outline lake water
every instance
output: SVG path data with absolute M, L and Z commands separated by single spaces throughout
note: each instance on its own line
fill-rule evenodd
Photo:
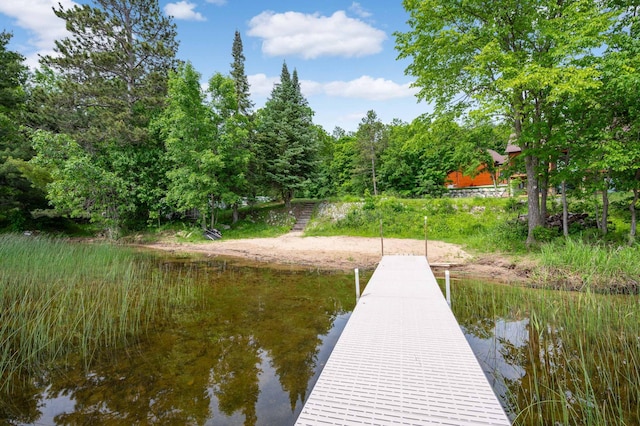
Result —
M 104 351 L 88 366 L 82 362 L 53 369 L 44 376 L 28 378 L 10 394 L 1 397 L 0 419 L 14 424 L 65 425 L 86 424 L 147 424 L 284 425 L 293 423 L 350 315 L 355 303 L 353 277 L 349 275 L 233 266 L 226 262 L 180 261 L 164 261 L 160 267 L 182 275 L 186 269 L 194 280 L 187 284 L 201 286 L 202 300 L 189 307 L 178 309 L 166 323 L 136 340 L 124 350 Z
M 223 261 L 165 259 L 158 266 L 181 275 L 187 269 L 193 280 L 187 284 L 199 286 L 202 296 L 197 303 L 176 309 L 171 318 L 119 350 L 106 349 L 90 363 L 81 361 L 52 368 L 43 375 L 27 378 L 9 394 L 0 396 L 0 420 L 9 424 L 68 425 L 104 424 L 109 425 L 151 424 L 176 425 L 292 425 L 348 319 L 355 303 L 353 274 L 327 273 L 241 266 Z M 528 311 L 511 305 L 521 303 L 531 290 L 513 289 L 521 296 L 503 295 L 508 287 L 498 285 L 454 283 L 454 311 L 476 355 L 511 417 L 515 418 L 527 402 L 533 363 L 526 356 L 530 349 L 532 326 Z M 541 424 L 538 419 L 521 416 L 516 424 Z M 639 420 L 637 406 L 624 415 L 631 422 Z M 629 303 L 630 314 L 638 318 L 636 298 Z M 362 288 L 371 274 L 364 272 L 361 276 Z M 637 397 L 636 390 L 625 388 L 631 399 Z

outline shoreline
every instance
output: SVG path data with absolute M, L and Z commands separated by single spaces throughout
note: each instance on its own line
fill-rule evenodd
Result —
M 200 243 L 183 243 L 172 240 L 165 240 L 153 243 L 140 243 L 131 245 L 142 248 L 173 253 L 196 254 L 212 257 L 218 257 L 263 264 L 273 267 L 282 267 L 331 271 L 373 270 L 379 262 L 383 251 L 385 255 L 425 255 L 425 242 L 420 240 L 386 238 L 382 241 L 378 238 L 336 236 L 328 237 L 304 237 L 301 232 L 292 232 L 278 237 L 212 241 Z M 511 260 L 499 254 L 473 256 L 458 245 L 434 240 L 427 243 L 428 258 L 435 275 L 449 268 L 454 277 L 475 278 L 509 284 L 523 284 L 527 279 L 527 270 L 519 267 Z

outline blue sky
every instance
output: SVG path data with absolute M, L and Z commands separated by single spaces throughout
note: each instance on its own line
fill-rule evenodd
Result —
M 246 59 L 245 66 L 256 108 L 263 106 L 280 74 L 282 65 L 285 60 L 290 70 L 297 69 L 303 91 L 315 113 L 314 121 L 330 132 L 337 126 L 354 131 L 368 110 L 374 110 L 385 124 L 397 118 L 407 122 L 430 110 L 428 104 L 415 100 L 416 89 L 408 87 L 413 79 L 403 73 L 409 62 L 396 60 L 394 31 L 406 31 L 408 16 L 399 0 L 352 1 L 340 0 L 307 1 L 295 0 L 262 1 L 254 0 L 161 0 L 160 5 L 164 13 L 173 17 L 178 29 L 179 50 L 178 58 L 192 62 L 205 81 L 215 72 L 229 73 L 232 60 L 231 49 L 235 30 L 240 31 Z M 51 54 L 54 40 L 65 36 L 64 23 L 54 15 L 50 8 L 59 1 L 66 8 L 76 4 L 70 0 L 1 0 L 0 5 L 0 28 L 15 34 L 9 47 L 22 53 L 31 67 L 37 66 L 38 54 Z

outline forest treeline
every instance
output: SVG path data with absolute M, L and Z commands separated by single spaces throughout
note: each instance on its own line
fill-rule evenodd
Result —
M 447 1 L 405 1 L 410 31 L 395 34 L 399 57 L 412 60 L 406 72 L 414 76 L 419 98 L 435 104 L 435 112 L 407 123 L 397 120 L 384 124 L 371 109 L 352 133 L 336 127 L 331 133 L 313 123 L 313 111 L 302 93 L 298 73 L 283 63 L 280 79 L 263 107 L 255 110 L 251 100 L 241 36 L 237 31 L 230 44 L 230 65 L 222 64 L 203 90 L 202 77 L 190 63 L 176 58 L 178 44 L 175 24 L 160 12 L 157 0 L 96 0 L 93 5 L 53 8 L 57 16 L 66 21 L 70 37 L 56 41 L 55 55 L 42 57 L 38 70 L 28 70 L 21 55 L 8 49 L 11 33 L 0 34 L 0 228 L 18 230 L 36 227 L 43 218 L 60 216 L 94 221 L 116 238 L 123 230 L 139 228 L 184 214 L 196 215 L 203 227 L 215 223 L 216 209 L 223 205 L 233 210 L 236 219 L 238 206 L 264 195 L 290 202 L 292 198 L 389 193 L 405 197 L 441 196 L 446 193 L 446 173 L 457 169 L 473 175 L 481 164 L 492 164 L 487 148 L 503 153 L 509 140 L 524 150 L 515 166 L 527 174 L 529 243 L 534 242 L 534 229 L 545 224 L 548 188 L 562 188 L 564 211 L 568 210 L 565 194 L 583 200 L 599 194 L 598 222 L 603 233 L 607 233 L 608 195 L 613 188 L 623 194 L 631 216 L 630 239 L 636 238 L 636 207 L 640 190 L 639 64 L 640 52 L 638 5 L 623 0 L 595 1 L 498 1 L 490 10 L 479 0 L 457 5 Z

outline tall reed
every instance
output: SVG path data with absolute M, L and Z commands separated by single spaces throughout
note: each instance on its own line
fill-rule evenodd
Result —
M 516 425 L 562 424 L 569 425 L 640 424 L 640 298 L 636 295 L 602 295 L 589 291 L 575 293 L 496 286 L 477 283 L 463 283 L 454 288 L 454 312 L 467 334 L 493 342 L 494 354 L 477 354 L 486 371 L 495 376 L 507 408 Z
M 166 319 L 176 298 L 184 299 L 186 293 L 195 298 L 194 290 L 185 289 L 165 271 L 151 267 L 152 263 L 143 261 L 133 251 L 110 245 L 76 244 L 60 239 L 24 237 L 17 235 L 0 235 L 0 391 L 5 390 L 22 373 L 70 356 L 79 356 L 88 363 L 100 348 L 120 348 L 158 319 Z

